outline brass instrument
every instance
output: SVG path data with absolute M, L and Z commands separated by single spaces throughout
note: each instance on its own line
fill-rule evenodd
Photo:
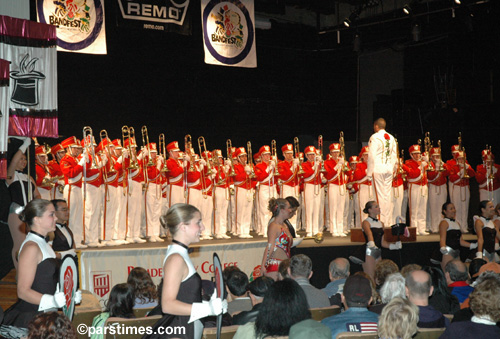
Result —
M 305 237 L 303 238 L 304 240 L 313 239 L 315 243 L 319 244 L 323 242 L 324 241 L 323 232 L 318 232 L 317 234 L 311 237 Z
M 133 134 L 135 134 L 133 127 L 129 127 L 125 125 L 125 126 L 122 127 L 122 140 L 124 146 L 125 144 L 125 140 L 129 138 L 128 151 L 129 151 L 130 163 L 128 167 L 126 168 L 129 170 L 135 170 L 139 167 L 138 166 L 137 160 L 133 161 L 132 145 L 131 144 L 134 140 Z
M 84 146 L 87 150 L 88 152 L 88 156 L 92 158 L 91 163 L 91 168 L 89 169 L 97 169 L 99 168 L 97 164 L 94 146 L 93 143 L 94 143 L 94 139 L 92 129 L 90 126 L 87 126 L 83 127 L 83 132 Z
M 224 184 L 224 180 L 221 175 L 222 171 L 224 171 L 224 165 L 223 161 L 220 161 L 219 157 L 222 157 L 221 151 L 216 149 L 212 152 L 213 156 L 214 166 L 217 166 L 217 181 L 216 185 L 219 186 Z
M 320 151 L 321 164 L 320 171 L 321 173 L 325 173 L 326 171 L 325 166 L 324 168 L 323 150 L 323 137 L 324 136 L 320 135 L 318 137 L 318 148 Z
M 348 165 L 347 167 L 347 162 L 345 150 L 345 147 L 344 134 L 342 130 L 340 133 L 339 141 L 340 147 L 340 154 L 343 158 L 344 160 L 344 164 L 342 170 L 344 172 L 348 172 L 349 170 Z
M 279 176 L 278 164 L 277 151 L 276 140 L 273 139 L 271 142 L 271 147 L 272 157 L 271 161 L 274 161 L 275 165 L 273 176 Z
M 461 132 L 459 132 L 458 141 L 459 146 L 459 150 L 463 152 L 464 158 L 464 174 L 463 179 L 469 179 L 470 177 L 467 172 L 467 163 L 466 156 L 465 147 L 462 146 L 462 141 Z
M 185 154 L 189 156 L 190 158 L 190 166 L 188 171 L 191 172 L 192 172 L 196 171 L 194 167 L 194 161 L 195 163 L 194 155 L 192 151 L 192 138 L 190 134 L 186 134 L 184 139 L 185 141 Z
M 425 134 L 424 141 L 424 149 L 425 155 L 426 153 L 429 158 L 429 162 L 431 161 L 430 156 L 430 151 L 432 147 L 432 144 L 430 140 L 430 132 L 426 132 Z M 432 171 L 432 169 L 430 165 L 429 165 L 426 170 L 428 171 Z
M 399 144 L 397 140 L 398 139 L 395 139 L 396 147 L 396 151 L 398 155 L 398 161 L 397 174 L 401 175 L 404 181 L 406 179 L 405 175 L 403 178 L 403 176 L 405 173 L 402 166 L 402 160 L 403 159 L 399 158 L 400 151 L 399 153 Z M 402 157 L 403 156 L 403 152 L 401 152 Z
M 255 178 L 256 175 L 255 174 L 254 169 L 253 156 L 252 152 L 251 143 L 249 140 L 247 143 L 247 145 L 248 163 L 251 169 L 250 178 Z
M 226 142 L 227 153 L 227 157 L 231 164 L 231 170 L 229 174 L 229 176 L 233 177 L 237 175 L 236 174 L 234 169 L 234 165 L 232 157 L 232 144 L 230 139 L 227 139 Z
M 294 139 L 294 144 L 295 158 L 298 158 L 299 160 L 299 168 L 297 172 L 297 175 L 303 175 L 304 173 L 304 171 L 302 167 L 303 160 L 304 159 L 300 157 L 300 152 L 299 139 L 300 138 L 296 137 Z
M 104 139 L 105 141 L 106 139 L 106 149 L 108 153 L 110 164 L 110 169 L 111 170 L 107 171 L 108 176 L 110 174 L 115 174 L 116 172 L 116 170 L 114 168 L 115 163 L 111 155 L 110 145 L 109 147 L 110 140 L 108 136 L 107 131 L 103 129 L 103 130 L 100 131 L 100 139 L 102 143 Z
M 205 140 L 203 136 L 200 136 L 198 139 L 198 144 L 200 152 L 200 157 L 204 158 L 203 157 L 203 154 L 205 154 L 205 160 L 207 164 L 207 175 L 211 175 L 214 173 L 207 154 L 207 150 Z M 203 151 L 202 148 L 202 144 L 203 146 Z
M 148 159 L 149 159 L 146 165 L 147 167 L 151 167 L 155 165 L 152 159 L 151 155 L 151 151 L 149 145 L 149 140 L 147 128 L 144 124 L 141 129 L 142 137 L 143 144 L 148 153 Z
M 444 164 L 443 166 L 442 153 L 441 144 L 441 140 L 438 140 L 438 145 L 440 156 L 440 164 L 439 171 L 441 172 L 445 171 Z
M 489 174 L 488 173 L 488 178 L 489 180 L 493 180 L 494 178 L 494 174 L 493 170 L 494 168 L 493 162 L 490 167 Z M 488 149 L 488 145 L 485 147 L 489 150 L 488 151 L 490 157 L 492 153 L 491 147 L 490 145 Z
M 169 172 L 169 171 L 166 160 L 167 160 L 166 148 L 165 141 L 165 136 L 162 132 L 159 136 L 159 138 L 158 149 L 161 153 L 164 159 L 164 163 L 160 171 L 164 173 Z

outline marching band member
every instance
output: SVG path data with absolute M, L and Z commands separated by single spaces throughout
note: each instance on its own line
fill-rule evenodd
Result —
M 395 221 L 398 216 L 400 217 L 400 221 L 404 222 L 406 215 L 403 215 L 403 210 L 404 190 L 405 192 L 404 186 L 404 182 L 406 178 L 406 175 L 402 169 L 403 168 L 398 166 L 398 169 L 396 170 L 392 180 L 391 201 L 393 210 L 392 211 L 392 215 Z M 406 209 L 404 211 L 406 214 Z
M 329 213 L 329 227 L 330 233 L 334 236 L 347 236 L 344 232 L 344 221 L 345 197 L 347 193 L 344 174 L 342 170 L 344 163 L 344 159 L 340 155 L 340 143 L 333 143 L 329 146 L 330 154 L 330 158 L 324 162 L 325 170 L 324 176 L 327 181 L 327 187 L 328 201 L 327 206 Z
M 69 208 L 69 225 L 73 233 L 75 242 L 75 246 L 77 249 L 86 248 L 86 245 L 82 243 L 85 239 L 85 233 L 83 219 L 83 196 L 82 189 L 83 167 L 88 159 L 86 151 L 82 156 L 82 148 L 77 138 L 73 136 L 61 141 L 61 145 L 66 149 L 66 153 L 59 164 L 65 180 L 64 191 L 64 200 L 66 200 Z
M 142 202 L 142 194 L 144 178 L 142 166 L 143 166 L 143 162 L 144 152 L 141 152 L 141 154 L 137 155 L 136 150 L 137 145 L 135 139 L 129 136 L 124 143 L 124 148 L 128 149 L 130 148 L 131 153 L 127 152 L 125 155 L 124 164 L 128 178 L 128 225 L 127 240 L 128 242 L 145 243 L 146 241 L 140 238 L 141 220 L 142 209 L 144 205 Z
M 442 164 L 441 155 L 441 150 L 438 146 L 430 149 L 431 160 L 428 173 L 428 182 L 429 204 L 428 204 L 430 220 L 427 222 L 430 226 L 432 233 L 437 233 L 439 230 L 439 225 L 443 218 L 442 207 L 447 200 L 447 193 L 446 184 L 449 173 L 444 164 Z
M 312 236 L 317 234 L 320 230 L 319 221 L 320 223 L 321 197 L 322 192 L 321 188 L 320 165 L 321 160 L 319 156 L 316 155 L 316 150 L 314 146 L 307 146 L 304 151 L 307 161 L 302 164 L 304 185 L 304 198 L 303 202 L 304 222 L 306 226 L 306 236 Z
M 458 145 L 452 145 L 451 149 L 452 159 L 447 160 L 446 163 L 446 168 L 450 171 L 452 167 L 456 165 L 456 159 L 460 150 L 460 146 Z M 452 183 L 450 179 L 448 178 L 449 179 L 448 184 L 448 191 L 450 195 L 450 200 L 456 207 L 458 206 L 454 200 L 454 198 L 451 193 L 452 191 Z
M 427 176 L 427 166 L 428 168 L 427 157 L 423 158 L 421 154 L 420 145 L 413 145 L 408 149 L 412 159 L 407 160 L 403 166 L 403 168 L 407 174 L 409 186 L 410 223 L 412 227 L 416 227 L 418 235 L 426 235 L 430 234 L 426 230 L 426 221 L 428 197 Z
M 234 177 L 230 177 L 230 191 L 234 194 L 230 194 L 230 198 L 228 212 L 228 229 L 230 233 L 237 235 L 236 207 L 236 197 L 235 190 Z M 236 148 L 231 146 L 229 158 L 226 162 L 227 166 L 234 166 L 239 163 L 238 158 L 236 155 Z M 253 212 L 253 202 L 252 205 L 251 226 L 254 217 Z
M 256 228 L 257 235 L 261 236 L 264 235 L 266 225 L 268 221 L 272 217 L 272 213 L 268 209 L 269 199 L 277 197 L 277 193 L 276 186 L 279 175 L 275 175 L 275 168 L 277 159 L 271 159 L 271 151 L 270 146 L 265 145 L 260 148 L 259 152 L 262 158 L 262 162 L 255 166 L 255 171 L 256 179 L 259 183 Z
M 156 142 L 151 142 L 143 152 L 150 153 L 146 157 L 143 162 L 147 169 L 147 185 L 145 193 L 145 197 L 146 205 L 145 203 L 146 226 L 146 234 L 149 238 L 149 242 L 163 242 L 163 239 L 159 238 L 161 224 L 159 220 L 161 215 L 162 190 L 161 185 L 161 169 L 164 161 L 162 156 L 158 154 Z M 146 166 L 151 158 L 152 166 Z
M 346 174 L 348 179 L 347 183 L 347 187 L 349 194 L 349 200 L 347 214 L 347 224 L 349 230 L 356 227 L 355 214 L 356 206 L 358 206 L 358 193 L 359 187 L 354 178 L 354 173 L 359 162 L 359 156 L 351 156 L 349 159 L 350 167 L 349 165 L 349 170 Z
M 64 177 L 60 167 L 60 163 L 66 152 L 64 148 L 61 143 L 59 143 L 51 147 L 51 153 L 54 159 L 49 161 L 48 165 L 52 174 L 57 180 L 54 187 L 54 193 L 55 199 L 64 199 Z
M 200 160 L 199 161 L 199 167 L 201 175 L 202 185 L 201 189 L 202 189 L 201 209 L 200 210 L 202 214 L 202 220 L 207 221 L 203 223 L 207 225 L 202 233 L 202 239 L 204 238 L 208 240 L 213 239 L 212 235 L 214 234 L 213 230 L 213 226 L 214 200 L 213 193 L 214 187 L 212 178 L 213 174 L 209 170 L 210 166 L 209 166 L 212 156 L 211 152 L 207 151 L 204 151 Z
M 391 201 L 391 196 L 393 177 L 393 173 L 399 160 L 396 148 L 396 143 L 394 137 L 385 130 L 386 122 L 383 118 L 379 118 L 374 123 L 373 128 L 375 133 L 370 137 L 369 144 L 369 154 L 367 166 L 367 176 L 372 179 L 374 191 L 381 210 L 380 218 L 383 223 L 388 226 L 392 225 L 395 220 L 392 214 L 393 208 Z
M 126 244 L 130 243 L 126 239 L 128 231 L 128 217 L 127 219 L 128 211 L 128 172 L 124 166 L 124 162 L 126 155 L 128 158 L 128 150 L 122 148 L 121 141 L 120 139 L 114 139 L 112 142 L 115 147 L 111 149 L 114 154 L 113 159 L 117 161 L 114 162 L 114 168 L 117 172 L 117 197 L 118 201 L 115 219 L 115 233 L 113 237 L 114 242 L 118 244 Z
M 500 165 L 495 164 L 494 160 L 494 156 L 489 148 L 482 151 L 482 157 L 483 163 L 477 166 L 475 178 L 479 185 L 479 193 L 480 201 L 487 200 L 493 201 L 497 204 L 500 200 Z
M 241 238 L 253 238 L 250 234 L 251 215 L 252 211 L 255 182 L 250 177 L 251 169 L 247 162 L 247 154 L 244 147 L 238 147 L 234 153 L 239 162 L 233 166 L 236 174 L 234 177 L 235 193 L 235 214 L 237 226 L 235 234 Z
M 35 149 L 36 176 L 36 185 L 40 194 L 42 199 L 51 200 L 53 195 L 54 180 L 56 180 L 51 174 L 51 170 L 48 164 L 48 157 L 45 151 L 45 146 L 37 146 Z
M 228 210 L 229 202 L 231 198 L 230 189 L 231 180 L 229 176 L 230 166 L 224 164 L 224 161 L 221 150 L 217 149 L 213 151 L 214 166 L 216 171 L 214 182 L 214 198 L 215 202 L 214 213 L 214 231 L 216 239 L 228 239 L 231 237 L 227 235 L 228 215 Z
M 99 243 L 99 229 L 101 214 L 101 208 L 103 201 L 103 195 L 101 191 L 101 187 L 103 180 L 101 169 L 103 166 L 95 150 L 96 144 L 91 135 L 87 135 L 81 142 L 82 147 L 87 151 L 89 161 L 86 162 L 83 172 L 83 178 L 84 182 L 83 193 L 84 201 L 83 206 L 85 234 L 85 244 L 91 247 L 101 247 L 105 245 Z
M 468 212 L 470 196 L 469 179 L 475 176 L 475 172 L 469 164 L 465 160 L 465 155 L 463 151 L 459 151 L 456 158 L 456 163 L 453 167 L 448 167 L 450 173 L 449 177 L 451 185 L 450 195 L 450 199 L 455 205 L 457 212 L 457 216 L 456 218 L 461 227 L 462 233 L 468 233 Z
M 358 186 L 358 202 L 356 210 L 356 214 L 360 217 L 355 221 L 357 222 L 356 227 L 361 228 L 361 224 L 362 222 L 361 217 L 366 203 L 375 199 L 374 191 L 372 186 L 372 182 L 371 178 L 367 176 L 367 164 L 369 157 L 369 146 L 364 146 L 361 150 L 359 157 L 361 160 L 357 165 L 354 174 L 354 179 Z
M 280 189 L 280 197 L 284 198 L 292 196 L 298 200 L 300 195 L 299 177 L 298 173 L 299 163 L 299 159 L 293 157 L 293 144 L 287 144 L 283 146 L 282 145 L 282 149 L 284 160 L 278 163 L 278 168 L 280 175 L 281 182 Z M 296 232 L 297 230 L 297 216 L 295 215 L 288 220 L 293 227 Z
M 167 172 L 167 176 L 169 183 L 169 188 L 167 196 L 169 207 L 177 203 L 185 203 L 184 188 L 184 166 L 186 165 L 183 160 L 179 155 L 180 151 L 178 144 L 178 141 L 171 141 L 167 146 L 167 150 L 169 153 L 169 158 L 167 161 L 167 165 L 169 172 Z

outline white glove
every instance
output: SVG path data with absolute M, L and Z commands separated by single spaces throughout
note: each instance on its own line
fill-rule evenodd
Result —
M 145 150 L 141 150 L 140 154 L 137 156 L 137 160 L 142 160 L 145 156 L 146 152 Z
M 31 142 L 31 138 L 27 137 L 23 137 L 22 139 L 21 138 L 17 138 L 19 139 L 23 140 L 23 144 L 18 148 L 23 152 L 21 153 L 25 153 L 27 148 L 30 146 Z
M 447 247 L 441 247 L 440 250 L 441 254 L 445 255 L 446 254 L 448 253 Z
M 422 161 L 429 162 L 429 158 L 427 154 L 426 154 L 422 156 Z
M 63 251 L 59 252 L 61 256 L 61 260 L 62 259 L 67 255 L 70 255 L 74 257 L 76 257 L 77 256 L 75 251 L 74 249 L 70 249 L 66 251 Z
M 266 171 L 269 173 L 273 170 L 274 170 L 275 164 L 275 162 L 274 161 L 270 161 L 267 167 Z
M 422 161 L 421 165 L 422 163 L 422 168 L 425 168 L 426 167 L 428 163 L 426 161 Z
M 116 162 L 120 164 L 122 164 L 123 160 L 123 155 L 119 157 Z
M 497 251 L 500 249 L 500 244 L 499 243 L 495 243 L 495 245 L 494 250 Z M 477 248 L 477 244 L 476 242 L 476 246 Z M 472 247 L 472 244 L 471 245 Z
M 101 165 L 104 166 L 108 163 L 109 159 L 108 160 L 108 156 L 103 156 L 101 159 Z
M 58 282 L 55 293 L 54 295 L 46 294 L 43 295 L 40 301 L 38 311 L 42 311 L 61 308 L 66 303 L 66 299 L 64 293 L 60 291 L 59 287 L 59 283 Z
M 470 250 L 477 249 L 478 245 L 478 243 L 476 242 L 474 243 L 470 243 L 470 247 L 468 248 L 472 249 Z M 499 244 L 496 244 L 495 247 L 496 249 L 496 246 Z
M 80 304 L 82 300 L 82 292 L 83 291 L 80 290 L 76 291 L 74 298 L 75 304 Z
M 397 241 L 397 242 L 389 244 L 389 249 L 392 250 L 398 250 L 402 249 L 402 245 L 401 241 Z
M 251 173 L 251 169 L 249 165 L 246 165 L 244 169 L 247 174 L 250 174 Z
M 320 162 L 321 161 L 321 157 L 318 155 L 316 155 L 315 158 L 315 162 Z
M 327 179 L 324 177 L 322 177 L 322 183 L 325 184 L 327 183 Z
M 183 160 L 187 162 L 190 161 L 190 156 L 189 155 L 185 153 L 183 156 Z
M 346 162 L 345 161 L 343 157 L 339 157 L 338 160 L 338 164 L 342 165 Z
M 83 167 L 87 161 L 87 155 L 86 153 L 82 153 L 82 157 L 81 158 L 78 162 L 79 165 Z
M 201 158 L 200 163 L 202 166 L 206 166 L 207 164 L 205 160 L 203 158 L 202 160 Z
M 366 177 L 369 182 L 373 181 L 372 180 L 372 176 L 367 175 Z
M 367 243 L 367 247 L 372 248 L 377 248 L 374 242 L 375 241 L 370 241 Z
M 208 316 L 217 315 L 227 312 L 227 301 L 216 297 L 216 291 L 215 289 L 209 302 L 195 303 L 192 304 L 191 314 L 188 323 L 194 322 L 194 321 Z
M 298 166 L 300 164 L 300 160 L 298 158 L 294 158 L 293 161 L 293 166 Z
M 225 160 L 224 163 L 226 166 L 231 166 L 232 165 L 232 161 L 230 160 Z
M 225 164 L 227 165 L 224 165 L 223 171 L 226 173 L 228 173 L 231 167 L 232 166 Z
M 122 156 L 125 158 L 128 158 L 129 157 L 129 153 L 128 149 L 124 149 L 122 152 Z
M 481 252 L 476 252 L 476 254 L 475 258 L 483 258 L 483 253 Z

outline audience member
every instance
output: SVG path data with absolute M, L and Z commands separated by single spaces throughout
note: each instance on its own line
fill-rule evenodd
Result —
M 401 268 L 400 273 L 406 278 L 409 273 L 415 270 L 421 270 L 422 268 L 422 266 L 417 264 L 407 264 Z
M 240 271 L 232 271 L 228 276 L 226 283 L 226 289 L 231 300 L 228 304 L 228 314 L 233 315 L 242 311 L 248 311 L 252 309 L 252 304 L 247 292 L 248 284 L 248 276 L 244 272 Z
M 306 319 L 295 324 L 290 328 L 289 333 L 289 339 L 302 339 L 306 338 L 323 339 L 331 339 L 332 337 L 331 330 L 325 325 L 315 320 L 311 319 Z
M 484 265 L 480 268 L 476 275 L 476 277 L 480 277 L 481 276 L 486 272 L 500 273 L 500 265 L 496 263 L 492 262 Z M 470 311 L 470 301 L 468 297 L 460 306 L 461 309 L 469 309 Z M 466 311 L 464 316 L 468 316 L 468 320 L 472 317 L 472 313 L 471 312 L 469 317 Z M 470 285 L 473 287 L 477 284 L 478 280 L 474 280 L 476 281 Z M 460 312 L 458 312 L 454 314 L 458 314 Z
M 76 331 L 68 317 L 55 311 L 51 311 L 53 312 L 41 313 L 34 317 L 28 326 L 28 334 L 27 339 L 76 339 L 77 335 Z
M 446 330 L 440 338 L 447 339 L 452 339 L 459 338 L 463 339 L 490 338 L 500 338 L 500 328 L 494 325 L 500 321 L 500 275 L 496 273 L 486 272 L 484 278 L 482 275 L 478 280 L 482 279 L 475 287 L 474 291 L 470 295 L 470 307 L 474 315 L 472 317 L 470 321 L 453 322 Z
M 406 294 L 409 300 L 419 308 L 419 318 L 418 327 L 423 328 L 440 328 L 448 326 L 449 320 L 443 316 L 443 314 L 429 305 L 429 297 L 433 292 L 433 288 L 430 275 L 426 272 L 421 270 L 416 270 L 411 272 L 407 275 L 405 283 L 406 287 Z
M 290 260 L 289 258 L 287 259 L 282 261 L 279 266 L 278 271 L 278 280 L 283 280 L 287 278 L 291 279 L 291 278 L 288 273 L 288 269 L 290 266 Z
M 383 285 L 387 276 L 394 273 L 399 272 L 399 268 L 395 262 L 389 259 L 383 259 L 379 261 L 378 261 L 375 266 L 375 270 L 374 279 L 378 290 L 382 285 Z
M 372 288 L 368 279 L 363 276 L 355 274 L 347 278 L 342 295 L 342 301 L 346 310 L 342 313 L 323 319 L 322 323 L 330 328 L 332 332 L 332 338 L 335 339 L 337 335 L 342 332 L 377 332 L 378 315 L 368 310 L 368 306 L 372 299 Z
M 289 331 L 291 326 L 304 320 L 312 318 L 308 306 L 306 296 L 302 288 L 294 281 L 290 279 L 285 279 L 271 284 L 261 306 L 255 323 L 248 323 L 239 327 L 233 339 L 247 339 L 263 338 L 269 336 L 289 336 Z
M 405 288 L 405 278 L 399 273 L 393 273 L 386 278 L 384 283 L 380 289 L 381 304 L 375 305 L 370 307 L 369 310 L 380 315 L 384 307 L 393 299 L 397 297 L 401 298 L 406 299 Z
M 223 279 L 226 285 L 229 277 L 234 271 L 241 271 L 239 267 L 234 265 L 228 265 L 230 266 L 226 266 L 223 271 Z M 227 299 L 228 295 L 228 292 L 227 288 L 224 292 L 224 299 Z
M 252 306 L 251 310 L 241 312 L 233 316 L 233 325 L 241 325 L 245 324 L 249 322 L 255 322 L 259 311 L 263 301 L 264 297 L 267 292 L 269 288 L 274 282 L 273 278 L 265 277 L 260 277 L 248 284 L 248 290 L 250 297 Z
M 348 260 L 344 258 L 337 258 L 330 262 L 329 269 L 329 276 L 330 282 L 322 290 L 330 297 L 338 293 L 342 293 L 344 284 L 347 278 L 350 274 L 350 265 Z
M 451 291 L 451 294 L 457 297 L 460 303 L 464 302 L 472 291 L 473 289 L 467 282 L 469 276 L 465 264 L 458 259 L 454 259 L 447 264 L 445 268 L 445 274 L 446 280 L 448 287 Z
M 469 264 L 469 279 L 471 284 L 476 280 L 480 273 L 479 272 L 480 268 L 484 265 L 487 264 L 487 261 L 481 258 L 474 258 Z
M 429 300 L 429 304 L 437 310 L 444 314 L 453 314 L 460 309 L 460 305 L 458 300 L 456 296 L 452 295 L 448 289 L 446 279 L 441 269 L 434 267 L 426 266 L 422 269 L 426 272 L 431 276 L 431 280 L 433 288 L 433 292 Z
M 158 295 L 156 287 L 152 280 L 150 275 L 147 270 L 141 267 L 136 267 L 131 270 L 127 279 L 127 283 L 131 285 L 134 288 L 135 304 L 134 308 L 139 309 L 150 308 L 155 308 L 158 304 Z
M 290 261 L 290 266 L 288 270 L 290 277 L 298 283 L 304 291 L 306 295 L 309 306 L 309 308 L 318 308 L 331 306 L 329 302 L 328 297 L 325 292 L 316 288 L 310 284 L 309 280 L 313 274 L 312 267 L 312 263 L 311 259 L 307 256 L 303 254 L 299 254 L 292 257 Z
M 377 291 L 376 286 L 375 280 L 367 273 L 363 271 L 359 271 L 354 274 L 356 275 L 360 275 L 368 279 L 370 283 L 370 285 L 372 289 L 372 300 L 370 304 L 371 305 L 375 305 L 380 303 L 381 301 L 380 296 Z
M 411 339 L 417 331 L 417 324 L 419 320 L 419 308 L 408 300 L 398 297 L 396 297 L 389 302 L 383 310 L 380 316 L 378 326 L 378 337 L 384 339 Z

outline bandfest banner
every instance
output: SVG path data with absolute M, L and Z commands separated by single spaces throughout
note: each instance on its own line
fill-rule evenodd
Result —
M 167 244 L 163 247 L 143 249 L 84 250 L 80 252 L 79 257 L 80 283 L 81 289 L 91 291 L 100 301 L 102 305 L 106 301 L 113 286 L 127 281 L 128 274 L 135 267 L 143 267 L 149 272 L 155 284 L 158 285 L 163 277 L 163 264 L 167 249 Z M 214 275 L 213 253 L 217 253 L 224 268 L 228 266 L 237 266 L 250 276 L 255 269 L 260 266 L 264 250 L 268 242 L 260 241 L 194 247 L 194 251 L 190 255 L 193 264 L 202 279 L 211 280 Z
M 62 51 L 95 54 L 107 54 L 106 44 L 105 25 L 104 0 L 37 0 L 37 16 L 39 22 L 57 26 L 57 42 L 58 50 Z
M 3 119 L 8 116 L 8 136 L 45 137 L 58 138 L 57 72 L 56 32 L 54 26 L 42 24 L 27 20 L 4 16 L 0 16 L 0 58 L 10 62 L 9 79 L 8 86 L 1 87 L 0 108 L 2 112 L 2 139 L 7 135 L 3 133 L 5 128 Z M 0 145 L 2 151 L 7 148 L 5 138 Z
M 116 11 L 117 15 L 117 22 L 118 26 L 133 28 L 137 29 L 152 30 L 177 33 L 185 35 L 191 35 L 192 30 L 190 10 L 190 0 L 116 0 L 119 10 Z
M 255 31 L 254 4 L 253 0 L 201 0 L 202 12 L 202 17 L 203 33 L 205 56 L 205 62 L 209 64 L 252 68 L 257 67 L 257 63 L 255 41 Z

